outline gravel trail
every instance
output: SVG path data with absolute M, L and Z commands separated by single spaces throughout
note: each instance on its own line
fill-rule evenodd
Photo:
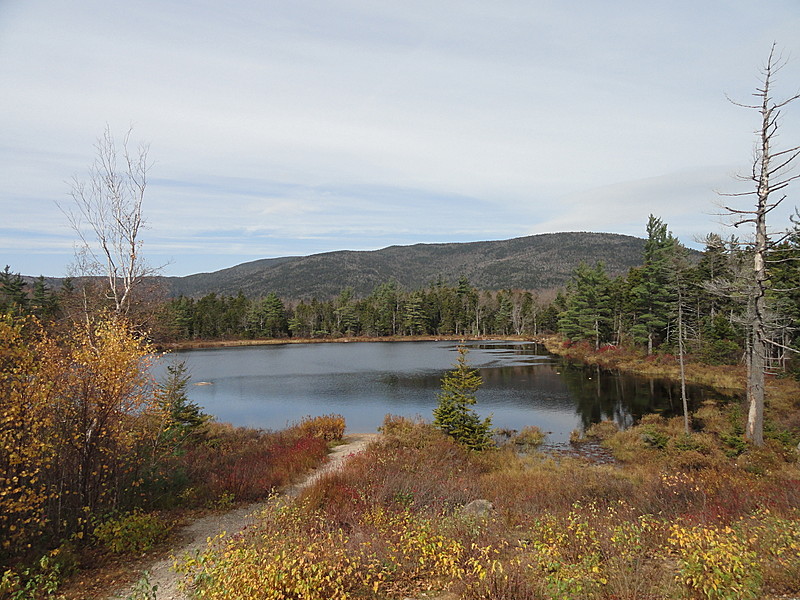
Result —
M 141 569 L 139 574 L 149 573 L 149 583 L 157 586 L 157 600 L 188 600 L 188 597 L 178 590 L 178 585 L 182 577 L 173 571 L 173 557 L 180 557 L 204 549 L 209 538 L 213 538 L 224 532 L 229 535 L 237 533 L 252 523 L 254 514 L 266 507 L 265 501 L 222 513 L 217 513 L 198 519 L 187 525 L 179 532 L 175 547 L 169 550 L 163 558 L 152 564 Z M 302 490 L 330 471 L 340 468 L 347 458 L 362 451 L 378 434 L 353 434 L 345 436 L 343 444 L 334 448 L 325 464 L 311 473 L 303 480 L 285 490 L 282 494 L 295 497 Z M 134 591 L 134 584 L 112 591 L 106 600 L 116 600 L 128 598 Z

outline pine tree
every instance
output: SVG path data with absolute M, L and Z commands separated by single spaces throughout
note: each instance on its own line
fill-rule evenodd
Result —
M 434 418 L 434 426 L 453 438 L 460 444 L 472 450 L 481 451 L 493 446 L 491 435 L 491 417 L 481 419 L 470 407 L 476 404 L 475 393 L 483 383 L 477 371 L 469 367 L 467 360 L 468 349 L 462 344 L 458 348 L 458 358 L 453 370 L 449 372 L 443 377 L 437 405 L 433 412 Z
M 558 325 L 561 332 L 573 341 L 592 339 L 597 350 L 601 341 L 607 339 L 611 329 L 612 317 L 610 286 L 610 282 L 601 263 L 592 268 L 582 262 L 573 273 L 569 288 L 565 309 L 559 317 Z
M 423 296 L 421 291 L 411 293 L 405 306 L 404 323 L 404 328 L 409 335 L 419 335 L 424 334 L 427 330 L 426 316 L 424 311 L 423 302 Z
M 26 283 L 19 273 L 11 273 L 10 266 L 6 265 L 4 271 L 0 271 L 0 311 L 7 311 L 17 315 L 23 315 L 28 313 L 28 308 L 29 302 L 26 290 Z
M 159 407 L 168 420 L 166 425 L 161 433 L 165 440 L 169 443 L 171 448 L 175 448 L 188 437 L 210 420 L 209 416 L 203 413 L 201 408 L 187 397 L 187 389 L 190 379 L 187 365 L 182 361 L 177 361 L 167 366 L 167 374 L 156 390 L 155 395 Z
M 674 248 L 674 238 L 660 218 L 650 215 L 647 227 L 648 237 L 644 252 L 644 264 L 641 268 L 641 277 L 637 285 L 631 289 L 632 302 L 636 311 L 636 321 L 631 329 L 635 341 L 647 344 L 648 354 L 652 353 L 656 344 L 664 338 L 669 321 L 670 310 L 674 303 L 674 294 L 670 289 L 670 253 Z

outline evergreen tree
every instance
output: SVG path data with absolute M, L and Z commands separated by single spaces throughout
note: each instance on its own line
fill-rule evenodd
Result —
M 31 301 L 30 303 L 33 314 L 41 320 L 48 321 L 54 318 L 58 309 L 58 305 L 57 298 L 47 284 L 44 277 L 40 276 L 34 283 Z
M 173 330 L 177 336 L 183 339 L 190 339 L 194 337 L 194 300 L 183 296 L 173 300 L 170 304 L 168 310 L 168 317 L 171 321 L 171 325 Z
M 495 332 L 503 335 L 507 335 L 512 327 L 512 318 L 514 310 L 514 305 L 512 301 L 510 291 L 503 290 L 497 293 L 497 310 L 494 316 L 494 328 Z
M 339 333 L 350 335 L 355 335 L 359 333 L 359 323 L 353 289 L 349 287 L 342 290 L 336 300 L 336 307 L 334 312 L 336 317 L 336 328 Z
M 470 284 L 469 280 L 466 276 L 462 276 L 459 280 L 456 293 L 458 300 L 458 304 L 456 312 L 456 334 L 477 334 L 479 330 L 479 295 L 477 290 Z
M 671 308 L 674 304 L 674 294 L 670 287 L 670 253 L 674 248 L 674 238 L 660 218 L 650 215 L 647 227 L 648 237 L 644 252 L 644 263 L 640 270 L 641 276 L 637 284 L 631 288 L 632 303 L 636 312 L 635 321 L 631 329 L 635 341 L 647 344 L 648 354 L 652 353 L 655 346 L 665 338 Z
M 494 446 L 491 436 L 491 417 L 481 419 L 470 407 L 476 404 L 475 393 L 483 383 L 480 375 L 468 365 L 466 356 L 468 352 L 467 347 L 461 344 L 458 348 L 458 358 L 453 370 L 449 372 L 443 377 L 437 405 L 433 412 L 434 418 L 434 426 L 453 438 L 459 443 L 472 450 L 481 451 Z
M 582 262 L 574 271 L 569 285 L 565 309 L 561 314 L 558 321 L 558 326 L 561 333 L 573 341 L 588 339 L 593 340 L 596 349 L 600 347 L 601 341 L 607 340 L 611 334 L 612 317 L 610 287 L 610 282 L 601 262 L 592 268 Z
M 285 306 L 278 296 L 273 292 L 261 301 L 255 304 L 251 309 L 249 319 L 256 335 L 273 338 L 278 337 L 282 337 L 288 334 L 289 329 Z
M 27 314 L 29 307 L 29 301 L 27 293 L 25 289 L 26 283 L 19 273 L 11 273 L 10 266 L 6 265 L 5 270 L 0 272 L 0 311 L 7 312 L 18 315 L 22 315 Z
M 427 329 L 426 316 L 424 310 L 424 299 L 421 290 L 411 294 L 406 302 L 404 316 L 404 328 L 409 335 L 420 335 L 426 333 Z
M 187 388 L 190 378 L 186 364 L 182 361 L 178 361 L 167 366 L 167 374 L 156 390 L 156 398 L 159 406 L 167 418 L 167 422 L 162 431 L 162 441 L 166 441 L 172 448 L 176 447 L 195 432 L 210 419 L 197 404 L 189 400 L 187 393 Z
M 293 337 L 313 337 L 317 330 L 318 314 L 313 305 L 301 300 L 294 308 L 291 316 L 288 320 L 288 327 Z

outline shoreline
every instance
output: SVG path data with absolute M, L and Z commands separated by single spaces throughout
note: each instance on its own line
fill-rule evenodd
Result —
M 543 345 L 550 354 L 586 365 L 647 378 L 664 379 L 676 382 L 681 382 L 679 366 L 676 356 L 660 354 L 646 355 L 635 349 L 620 347 L 607 347 L 597 351 L 582 343 L 572 344 L 556 335 L 539 336 L 537 341 Z M 747 388 L 744 367 L 740 365 L 712 365 L 688 360 L 684 371 L 686 383 L 708 387 L 726 395 L 742 393 Z
M 334 338 L 277 338 L 246 340 L 199 340 L 164 343 L 155 345 L 159 351 L 188 350 L 271 345 L 301 344 L 345 343 L 410 342 L 451 341 L 512 341 L 519 342 L 540 343 L 542 342 L 529 336 L 485 336 L 428 335 L 424 336 L 384 336 L 380 337 L 364 336 L 349 336 Z

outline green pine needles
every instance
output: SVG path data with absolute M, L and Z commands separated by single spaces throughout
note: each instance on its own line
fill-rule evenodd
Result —
M 477 371 L 469 367 L 467 360 L 468 349 L 462 344 L 458 348 L 458 358 L 453 370 L 443 376 L 441 386 L 441 391 L 438 395 L 438 406 L 433 410 L 434 426 L 453 438 L 460 444 L 472 450 L 479 451 L 486 450 L 494 445 L 491 434 L 491 417 L 481 419 L 470 406 L 476 404 L 475 393 L 482 384 L 482 380 Z

